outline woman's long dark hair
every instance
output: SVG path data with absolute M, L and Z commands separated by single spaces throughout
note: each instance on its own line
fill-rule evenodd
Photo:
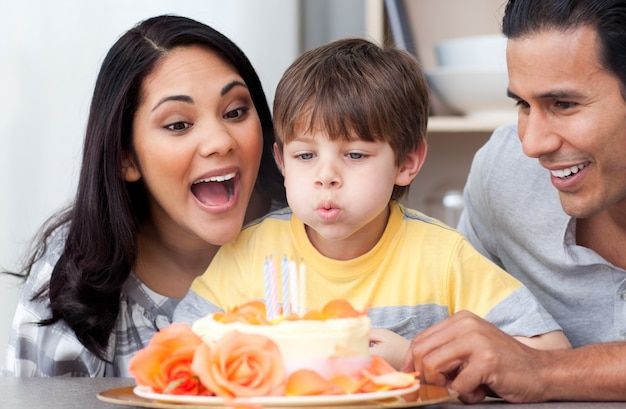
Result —
M 136 231 L 148 211 L 146 192 L 142 182 L 128 183 L 124 181 L 121 168 L 123 154 L 132 152 L 132 122 L 139 103 L 142 82 L 153 70 L 158 61 L 170 50 L 179 46 L 198 45 L 204 46 L 218 53 L 236 69 L 247 85 L 261 122 L 263 134 L 263 151 L 256 188 L 266 199 L 285 203 L 285 197 L 282 176 L 276 166 L 272 155 L 273 129 L 271 114 L 258 76 L 244 53 L 228 38 L 208 26 L 188 18 L 168 15 L 149 18 L 127 32 L 113 45 L 102 64 L 95 86 L 87 125 L 81 169 L 76 197 L 70 207 L 49 221 L 43 228 L 33 251 L 22 272 L 27 277 L 35 262 L 46 252 L 46 243 L 52 233 L 61 226 L 67 224 L 69 229 L 64 251 L 53 269 L 49 288 L 42 288 L 34 298 L 50 302 L 51 316 L 39 325 L 49 325 L 63 319 L 87 349 L 102 359 L 119 312 L 121 289 L 135 263 L 137 255 Z

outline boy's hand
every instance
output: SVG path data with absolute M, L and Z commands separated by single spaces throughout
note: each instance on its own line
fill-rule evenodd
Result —
M 373 328 L 370 333 L 370 352 L 383 358 L 383 359 L 397 370 L 401 369 L 404 358 L 409 351 L 410 341 L 399 335 L 389 330 L 385 329 Z

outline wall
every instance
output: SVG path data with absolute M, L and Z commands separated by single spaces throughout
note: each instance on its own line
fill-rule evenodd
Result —
M 0 111 L 3 119 L 0 135 L 0 268 L 16 269 L 29 241 L 44 220 L 71 199 L 75 188 L 82 146 L 82 140 L 90 98 L 99 66 L 108 49 L 122 33 L 142 19 L 162 13 L 180 14 L 208 23 L 228 36 L 244 50 L 257 70 L 271 101 L 278 78 L 299 52 L 299 2 L 283 0 L 224 0 L 110 0 L 99 2 L 76 0 L 3 0 L 0 4 L 0 15 L 4 16 L 0 29 L 0 58 L 2 63 Z M 2 275 L 0 281 L 0 363 L 4 360 L 5 345 L 20 287 L 18 281 Z
M 209 24 L 229 37 L 243 49 L 258 72 L 271 105 L 276 85 L 284 70 L 301 51 L 340 37 L 364 35 L 364 3 L 360 0 L 116 0 L 99 1 L 69 0 L 3 0 L 0 4 L 0 14 L 5 17 L 0 27 L 0 60 L 2 65 L 0 111 L 4 120 L 0 132 L 0 269 L 16 269 L 31 239 L 44 220 L 71 200 L 75 188 L 82 148 L 82 140 L 91 94 L 99 66 L 109 48 L 122 33 L 141 20 L 158 14 L 171 13 L 187 16 Z M 0 365 L 4 362 L 5 347 L 16 302 L 20 292 L 20 281 L 0 274 Z

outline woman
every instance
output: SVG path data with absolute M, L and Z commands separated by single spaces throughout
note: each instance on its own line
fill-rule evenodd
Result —
M 205 270 L 219 246 L 235 238 L 244 223 L 285 202 L 282 178 L 272 158 L 273 129 L 270 112 L 258 76 L 241 50 L 227 38 L 206 25 L 184 17 L 160 16 L 144 21 L 123 35 L 111 48 L 102 65 L 95 87 L 88 122 L 77 194 L 72 205 L 47 223 L 23 273 L 29 277 L 15 315 L 4 374 L 19 376 L 128 376 L 127 363 L 134 353 L 146 345 L 155 332 L 170 323 L 173 310 L 193 279 Z

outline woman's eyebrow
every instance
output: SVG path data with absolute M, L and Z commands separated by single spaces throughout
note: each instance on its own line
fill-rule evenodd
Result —
M 159 106 L 166 102 L 171 101 L 178 101 L 193 104 L 194 102 L 193 98 L 187 95 L 171 95 L 173 96 L 168 96 L 163 98 L 157 102 L 154 106 L 151 111 L 152 111 L 156 110 Z
M 192 104 L 194 103 L 194 99 L 187 95 L 174 95 L 168 96 L 163 98 L 156 103 L 152 109 L 152 111 L 156 110 L 159 106 L 166 102 L 171 101 L 177 101 Z M 247 85 L 240 81 L 232 81 L 223 87 L 220 92 L 220 97 L 225 95 L 236 86 L 241 86 L 247 89 Z
M 220 91 L 220 96 L 224 96 L 226 94 L 235 87 L 237 86 L 241 86 L 247 89 L 247 85 L 244 83 L 240 81 L 232 81 L 222 88 L 221 93 Z

